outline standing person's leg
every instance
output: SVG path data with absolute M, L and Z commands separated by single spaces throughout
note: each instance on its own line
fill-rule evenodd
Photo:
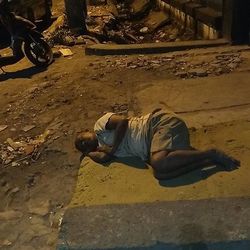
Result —
M 64 0 L 65 4 L 65 7 L 68 19 L 69 25 L 70 28 L 72 32 L 79 35 L 84 34 L 87 32 L 86 21 L 86 0 Z
M 24 54 L 22 50 L 22 40 L 18 39 L 13 39 L 12 37 L 11 46 L 11 47 L 13 55 L 11 56 L 1 57 L 0 60 L 0 67 L 1 67 L 14 64 L 21 60 L 24 56 Z
M 83 0 L 83 8 L 85 16 L 85 20 L 88 16 L 87 4 L 87 0 Z

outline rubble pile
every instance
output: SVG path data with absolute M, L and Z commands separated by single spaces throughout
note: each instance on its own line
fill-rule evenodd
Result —
M 44 35 L 46 39 L 46 40 L 51 46 L 52 47 L 57 44 L 68 46 L 71 46 L 75 44 L 74 41 L 74 39 L 69 29 L 67 22 L 67 18 L 65 14 L 59 16 L 55 22 L 45 31 L 44 30 Z
M 42 134 L 34 138 L 28 137 L 24 138 L 20 138 L 18 141 L 14 141 L 12 138 L 8 138 L 5 142 L 4 144 L 0 144 L 0 165 L 4 167 L 10 166 L 14 167 L 25 166 L 30 165 L 30 163 L 38 160 L 40 156 L 42 148 L 42 147 L 50 133 L 49 129 Z
M 36 136 L 19 136 L 19 138 L 14 140 L 12 138 L 8 138 L 4 143 L 0 143 L 0 167 L 6 167 L 13 166 L 11 167 L 27 166 L 34 162 L 38 161 L 42 153 L 46 152 L 50 150 L 49 146 L 53 144 L 54 141 L 58 140 L 61 136 L 65 135 L 65 132 L 61 130 L 64 124 L 57 116 L 48 126 L 43 133 Z M 28 125 L 22 129 L 25 133 L 35 128 L 35 125 Z M 67 133 L 72 133 L 72 130 Z
M 75 37 L 70 31 L 67 23 L 67 19 L 65 15 L 59 16 L 49 29 L 44 32 L 44 34 L 47 40 L 52 46 L 59 45 L 72 46 L 76 44 L 103 43 L 130 44 L 135 44 L 155 42 L 165 42 L 186 40 L 190 40 L 194 38 L 194 33 L 190 30 L 186 30 L 172 19 L 163 11 L 157 9 L 152 6 L 151 1 L 132 1 L 116 2 L 108 1 L 106 4 L 90 6 L 88 8 L 88 17 L 86 21 L 89 32 L 86 36 Z
M 136 57 L 119 56 L 114 60 L 110 60 L 109 56 L 104 58 L 106 59 L 102 62 L 98 62 L 95 64 L 89 65 L 102 68 L 120 68 L 135 69 L 142 68 L 146 70 L 155 69 L 162 67 L 164 67 L 164 71 L 168 71 L 176 76 L 180 78 L 187 78 L 204 77 L 210 75 L 219 75 L 231 72 L 238 68 L 241 63 L 243 59 L 241 58 L 240 53 L 228 53 L 224 54 L 222 53 L 217 55 L 209 60 L 196 63 L 195 59 L 190 61 L 190 55 L 155 56 L 150 56 L 140 55 Z M 195 58 L 195 55 L 192 56 Z
M 62 131 L 62 127 L 64 124 L 59 117 L 49 121 L 46 128 L 42 128 L 42 133 L 38 124 L 37 115 L 42 112 L 49 109 L 57 102 L 53 99 L 47 102 L 47 105 L 45 106 L 38 102 L 35 104 L 36 108 L 29 105 L 31 101 L 38 98 L 42 94 L 46 94 L 53 85 L 53 82 L 49 81 L 45 81 L 29 88 L 25 91 L 16 96 L 17 97 L 17 101 L 11 105 L 9 105 L 5 112 L 6 116 L 11 114 L 14 118 L 12 121 L 11 126 L 5 125 L 7 124 L 0 125 L 0 133 L 11 132 L 8 136 L 13 138 L 4 139 L 0 144 L 0 168 L 12 166 L 13 167 L 26 166 L 38 160 L 42 154 L 48 150 L 50 145 L 56 140 L 63 136 L 64 132 Z M 62 103 L 66 103 L 69 99 L 61 99 Z M 27 123 L 28 119 L 32 119 L 31 123 Z
M 101 42 L 106 43 L 131 44 L 135 44 L 155 42 L 165 42 L 186 40 L 190 40 L 194 38 L 194 33 L 190 30 L 186 30 L 168 16 L 165 12 L 152 8 L 144 13 L 140 10 L 139 17 L 134 17 L 137 15 L 130 10 L 125 3 L 115 5 L 116 11 L 110 12 L 109 11 L 105 13 L 105 6 L 99 7 L 98 14 L 94 14 L 97 9 L 93 9 L 89 12 L 91 19 L 95 21 L 89 25 L 89 30 L 94 33 L 97 33 L 101 38 Z M 102 11 L 99 9 L 102 8 Z
M 215 56 L 215 58 L 209 61 L 204 61 L 200 63 L 192 64 L 187 63 L 184 61 L 182 62 L 182 66 L 177 69 L 177 71 L 175 71 L 175 75 L 181 78 L 186 78 L 205 77 L 211 75 L 217 76 L 220 75 L 229 73 L 233 71 L 239 67 L 243 60 L 240 55 L 239 53 L 231 54 L 232 53 L 228 54 L 222 54 Z

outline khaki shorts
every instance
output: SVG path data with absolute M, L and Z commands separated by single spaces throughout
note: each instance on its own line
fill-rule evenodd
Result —
M 153 153 L 166 150 L 170 151 L 190 149 L 190 140 L 188 128 L 183 120 L 179 118 L 176 114 L 167 111 L 161 110 L 152 114 L 150 120 L 150 138 L 151 140 L 150 153 Z

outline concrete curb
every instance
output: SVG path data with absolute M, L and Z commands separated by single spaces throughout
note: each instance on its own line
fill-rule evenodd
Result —
M 163 249 L 172 250 L 204 249 L 223 250 L 249 250 L 250 244 L 250 226 L 248 222 L 250 211 L 249 209 L 250 199 L 244 198 L 231 198 L 227 199 L 214 199 L 191 201 L 156 202 L 152 203 L 109 205 L 71 208 L 65 213 L 61 229 L 59 233 L 59 240 L 57 246 L 57 250 L 159 250 Z
M 101 56 L 110 55 L 120 55 L 143 54 L 149 54 L 166 53 L 176 51 L 181 51 L 190 49 L 203 48 L 215 47 L 228 45 L 229 44 L 228 40 L 224 39 L 218 39 L 216 40 L 207 40 L 185 41 L 179 42 L 157 43 L 138 44 L 126 45 L 111 45 L 101 44 L 93 45 L 86 47 L 85 52 L 86 55 L 97 55 Z

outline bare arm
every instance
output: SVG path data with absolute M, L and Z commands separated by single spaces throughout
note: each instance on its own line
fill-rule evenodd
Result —
M 96 151 L 97 152 L 90 152 L 86 155 L 88 156 L 94 161 L 98 163 L 102 163 L 101 164 L 109 162 L 114 158 L 112 156 L 104 152 L 100 152 Z
M 96 162 L 101 163 L 105 163 L 111 161 L 114 157 L 115 153 L 120 145 L 126 133 L 128 125 L 128 119 L 124 117 L 119 115 L 113 114 L 109 119 L 105 126 L 105 130 L 113 130 L 114 132 L 114 139 L 112 145 L 112 147 L 107 146 L 104 145 L 91 152 L 86 152 L 86 155 Z
M 106 125 L 106 129 L 109 130 L 115 130 L 114 137 L 113 145 L 109 153 L 110 155 L 114 155 L 121 143 L 127 131 L 128 125 L 128 119 L 122 116 L 118 115 L 115 115 L 111 116 L 107 124 Z

